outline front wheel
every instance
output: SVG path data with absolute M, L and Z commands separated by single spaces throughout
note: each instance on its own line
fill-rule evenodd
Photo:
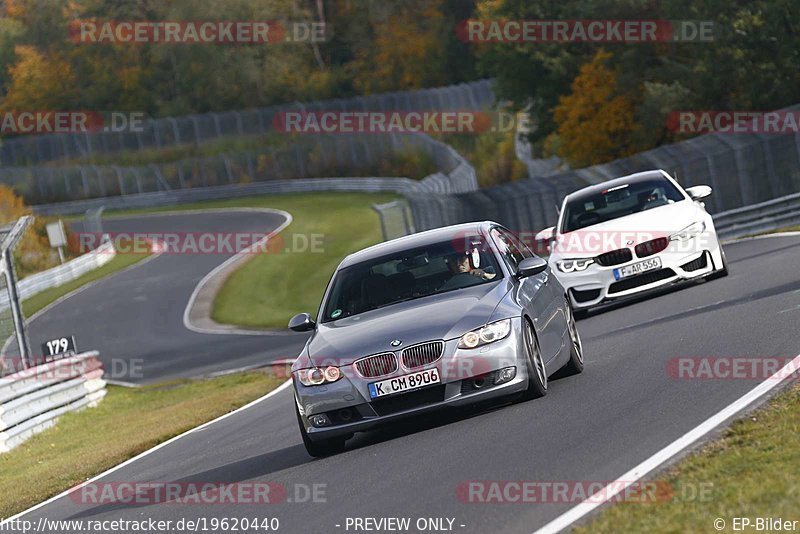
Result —
M 340 453 L 345 449 L 345 438 L 332 438 L 316 441 L 312 441 L 308 436 L 298 410 L 296 407 L 296 415 L 303 443 L 309 455 L 313 457 L 324 457 Z
M 570 346 L 570 358 L 563 368 L 565 376 L 568 376 L 581 373 L 584 367 L 584 360 L 582 344 L 575 320 L 575 315 L 568 302 L 566 309 L 567 318 L 567 322 Z
M 528 364 L 528 388 L 524 393 L 522 399 L 527 400 L 543 397 L 547 392 L 548 381 L 546 369 L 544 363 L 533 328 L 529 320 L 523 318 L 523 335 Z

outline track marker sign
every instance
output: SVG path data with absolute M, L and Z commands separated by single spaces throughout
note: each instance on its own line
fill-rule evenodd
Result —
M 52 339 L 41 344 L 41 347 L 45 362 L 52 361 L 65 357 L 67 355 L 72 355 L 76 353 L 76 346 L 74 336 L 65 336 Z

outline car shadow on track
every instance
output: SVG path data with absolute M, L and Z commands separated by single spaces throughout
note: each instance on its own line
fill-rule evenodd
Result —
M 688 288 L 697 286 L 710 282 L 707 280 L 691 280 L 676 283 L 663 287 L 656 288 L 633 296 L 623 298 L 600 305 L 589 310 L 587 315 L 578 319 L 579 321 L 636 304 L 672 293 L 678 292 Z
M 515 403 L 515 398 L 485 401 L 472 405 L 433 412 L 393 422 L 392 425 L 357 434 L 347 442 L 346 452 L 352 451 L 390 441 L 406 436 L 444 427 L 464 421 L 488 415 L 499 410 L 504 409 Z M 550 379 L 555 380 L 555 375 Z

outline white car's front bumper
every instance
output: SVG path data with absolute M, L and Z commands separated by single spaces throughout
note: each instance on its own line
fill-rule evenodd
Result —
M 608 301 L 633 295 L 676 282 L 700 278 L 722 269 L 723 265 L 721 248 L 716 235 L 713 231 L 708 230 L 685 242 L 671 242 L 662 252 L 644 257 L 638 257 L 632 251 L 632 260 L 620 264 L 605 266 L 593 263 L 584 271 L 565 273 L 560 271 L 556 264 L 559 258 L 551 257 L 551 266 L 559 281 L 567 290 L 574 309 L 586 309 Z M 616 280 L 614 272 L 617 269 L 657 257 L 661 260 L 661 268 Z

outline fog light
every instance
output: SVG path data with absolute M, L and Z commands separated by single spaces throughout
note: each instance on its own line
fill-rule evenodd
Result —
M 495 384 L 501 384 L 509 381 L 513 379 L 516 375 L 516 367 L 513 366 L 504 368 L 498 371 L 494 381 Z
M 327 416 L 328 415 L 322 414 L 314 415 L 308 417 L 309 420 L 313 427 L 321 427 L 330 425 L 330 421 Z

